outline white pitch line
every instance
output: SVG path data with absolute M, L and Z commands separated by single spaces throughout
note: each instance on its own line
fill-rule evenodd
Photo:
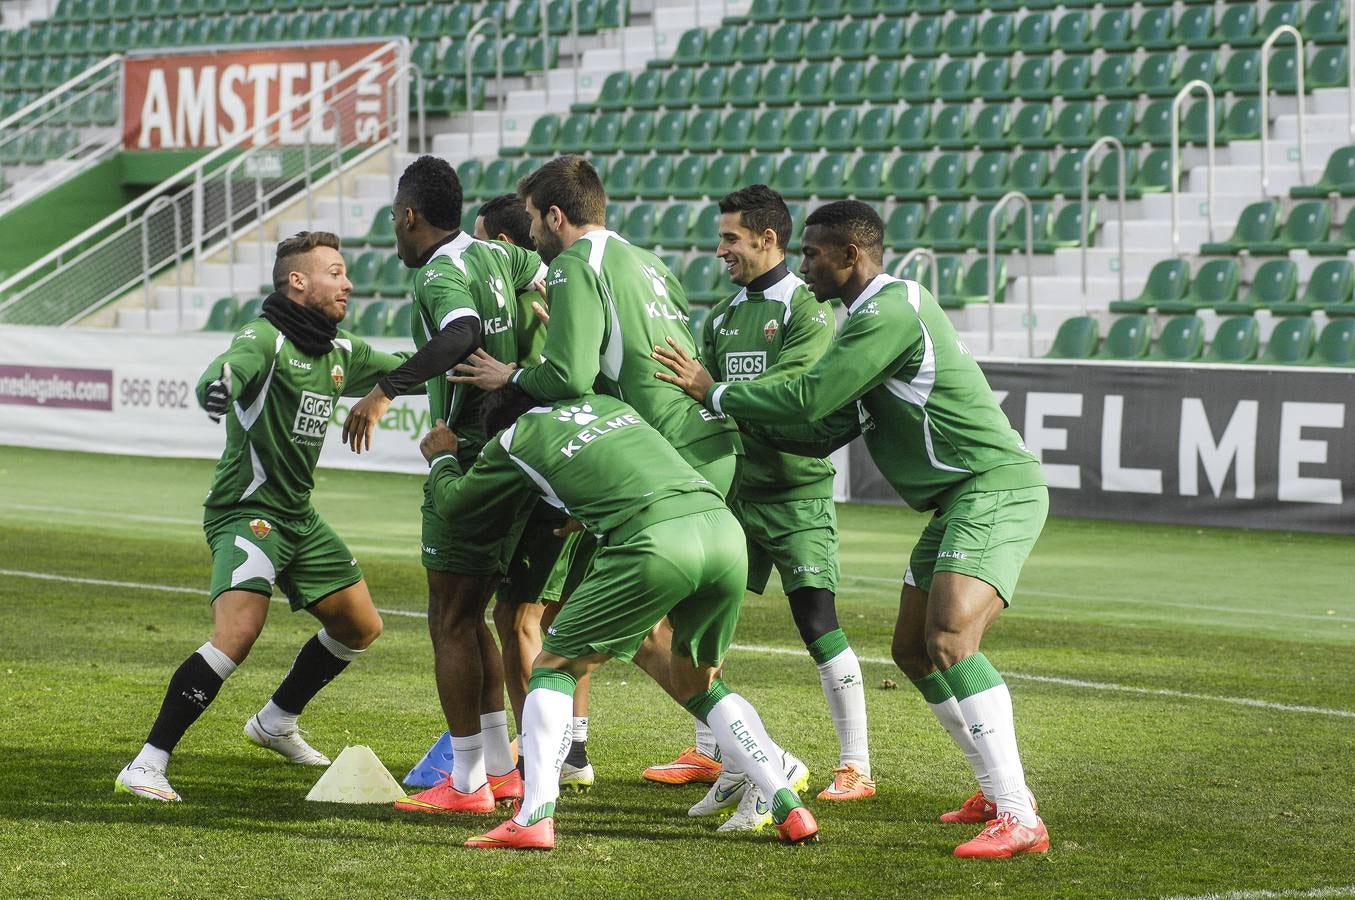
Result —
M 1317 621 L 1345 623 L 1355 623 L 1355 617 L 1307 613 L 1297 613 L 1266 609 L 1256 609 L 1121 597 L 1095 597 L 1085 594 L 1074 594 L 1022 588 L 1017 596 L 1033 596 L 1054 599 L 1090 602 L 1096 605 L 1122 604 L 1196 610 Z M 897 587 L 902 584 L 902 576 L 895 578 L 848 573 L 841 573 L 841 579 L 891 585 Z
M 1341 887 L 1329 887 L 1308 889 L 1256 890 L 1245 890 L 1199 895 L 1176 895 L 1162 900 L 1273 900 L 1281 900 L 1281 898 L 1319 898 L 1355 896 L 1355 884 Z
M 1101 691 L 1221 703 L 1282 712 L 1310 714 L 1355 719 L 1355 711 L 1339 709 L 1279 703 L 1251 698 L 1220 696 L 1090 681 L 1056 676 L 1033 675 L 1004 670 L 1003 678 Z M 6 569 L 0 569 L 0 576 L 21 577 L 40 580 L 204 596 L 208 593 L 202 589 L 61 575 Z M 733 644 L 730 649 L 766 655 L 803 656 L 806 651 L 802 648 L 777 647 L 762 645 Z M 411 618 L 426 619 L 426 612 L 378 607 L 380 614 Z M 879 657 L 858 657 L 861 662 L 893 666 L 892 660 Z M 274 602 L 285 603 L 285 598 L 274 598 Z

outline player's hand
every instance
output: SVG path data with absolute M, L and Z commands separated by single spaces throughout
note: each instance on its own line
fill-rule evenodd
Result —
M 548 308 L 542 301 L 532 301 L 532 311 L 537 320 L 544 326 L 548 326 L 550 319 Z M 543 301 L 545 297 L 545 290 L 544 285 L 540 285 Z
M 585 530 L 583 524 L 577 519 L 570 517 L 566 521 L 560 528 L 553 529 L 553 534 L 557 537 L 566 537 L 573 533 L 581 532 Z
M 679 344 L 670 337 L 666 339 L 668 347 L 655 347 L 651 357 L 672 371 L 671 373 L 659 371 L 654 374 L 656 378 L 678 386 L 688 394 L 699 402 L 704 402 L 714 383 L 709 373 L 700 362 L 689 355 Z
M 378 423 L 390 408 L 392 402 L 379 387 L 375 387 L 351 408 L 343 425 L 341 437 L 343 442 L 349 445 L 352 451 L 359 454 L 364 450 L 370 450 L 372 437 Z
M 473 354 L 454 367 L 455 374 L 447 375 L 447 380 L 454 383 L 470 384 L 487 392 L 498 390 L 507 384 L 512 372 L 517 368 L 515 364 L 505 364 L 497 360 L 482 349 L 477 349 Z
M 458 446 L 458 439 L 455 433 L 450 430 L 444 420 L 438 418 L 433 429 L 421 440 L 419 448 L 426 461 L 431 462 L 434 457 L 440 454 L 448 452 L 456 453 Z
M 232 386 L 232 377 L 230 363 L 225 363 L 219 378 L 208 385 L 204 393 L 203 407 L 212 422 L 218 423 L 225 414 L 229 405 Z

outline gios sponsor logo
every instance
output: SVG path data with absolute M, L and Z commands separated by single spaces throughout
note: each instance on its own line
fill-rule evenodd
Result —
M 767 368 L 767 355 L 765 351 L 746 351 L 725 353 L 725 378 L 730 381 L 738 381 L 753 380 L 765 372 Z
M 323 439 L 333 411 L 333 399 L 329 396 L 303 391 L 293 427 L 293 433 L 301 437 L 316 440 Z
M 263 540 L 273 531 L 273 527 L 266 519 L 254 519 L 250 521 L 249 526 L 256 539 Z

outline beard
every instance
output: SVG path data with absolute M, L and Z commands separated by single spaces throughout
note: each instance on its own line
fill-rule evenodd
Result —
M 565 249 L 561 240 L 557 234 L 547 233 L 537 240 L 537 252 L 542 261 L 547 264 L 553 261 Z
M 340 305 L 340 297 L 333 297 L 327 298 L 314 294 L 307 297 L 302 304 L 307 308 L 316 311 L 335 324 L 341 322 L 346 316 L 346 308 Z

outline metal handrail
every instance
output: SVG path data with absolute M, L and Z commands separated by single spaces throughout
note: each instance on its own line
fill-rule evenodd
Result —
M 926 259 L 930 262 L 931 290 L 934 299 L 939 299 L 939 268 L 938 259 L 934 251 L 927 247 L 918 247 L 909 251 L 897 264 L 897 271 L 902 275 L 908 265 L 914 258 L 921 257 Z
M 248 154 L 242 154 L 227 166 L 224 175 L 225 234 L 226 244 L 226 259 L 228 294 L 233 297 L 236 295 L 234 269 L 236 244 L 234 222 L 235 217 L 233 193 L 233 178 L 236 169 L 255 158 Z M 259 209 L 259 214 L 262 215 L 262 180 L 261 175 L 256 167 L 255 178 L 255 203 Z M 142 218 L 143 224 L 149 212 Z
M 323 97 L 337 84 L 352 77 L 393 50 L 406 57 L 408 41 L 404 38 L 388 42 L 333 76 L 285 109 L 280 109 L 268 118 L 236 136 L 231 143 L 219 146 L 194 163 L 60 245 L 0 283 L 0 312 L 22 299 L 25 292 L 6 297 L 8 291 L 54 261 L 60 267 L 66 255 L 73 251 L 84 252 L 89 248 L 91 237 L 119 224 L 129 225 L 133 216 L 159 197 L 173 190 L 190 178 L 194 180 L 195 206 L 193 226 L 195 263 L 200 262 L 203 238 L 200 212 L 203 193 L 203 172 L 226 155 L 243 146 L 250 146 L 255 135 L 273 127 L 279 122 L 310 105 L 315 97 Z
M 178 310 L 178 325 L 181 331 L 183 323 L 183 315 L 182 300 L 183 296 L 180 239 L 182 224 L 179 203 L 167 196 L 162 195 L 150 204 L 141 220 L 142 257 L 143 265 L 143 292 L 146 330 L 151 330 L 152 289 L 151 284 L 151 265 L 149 253 L 149 220 L 154 213 L 168 205 L 172 209 L 174 217 L 174 250 L 176 293 L 176 299 Z
M 496 82 L 495 86 L 498 133 L 498 146 L 503 146 L 503 132 L 505 99 L 503 89 L 503 45 L 502 32 L 497 21 L 490 19 L 483 19 L 470 29 L 465 39 L 466 106 L 469 121 L 474 121 L 473 89 L 473 73 L 474 39 L 487 27 L 492 27 L 495 35 Z M 549 78 L 546 78 L 547 101 L 549 90 Z M 545 17 L 543 9 L 542 18 L 544 24 Z
M 1297 29 L 1289 25 L 1281 25 L 1276 28 L 1262 44 L 1260 52 L 1260 127 L 1262 186 L 1262 196 L 1268 195 L 1269 179 L 1268 147 L 1269 137 L 1269 93 L 1268 60 L 1274 44 L 1282 37 L 1288 35 L 1294 37 L 1296 61 L 1299 157 L 1298 164 L 1300 185 L 1304 183 L 1306 156 L 1305 105 L 1305 93 L 1304 76 L 1306 64 L 1303 38 Z
M 84 70 L 62 84 L 54 88 L 8 116 L 0 120 L 0 132 L 8 129 L 32 111 L 40 108 L 52 99 L 108 67 L 120 63 L 123 58 L 122 54 L 112 54 L 93 66 Z
M 1183 86 L 1173 98 L 1171 109 L 1171 134 L 1172 224 L 1171 235 L 1173 256 L 1179 255 L 1179 229 L 1180 159 L 1179 112 L 1186 98 L 1198 89 L 1205 93 L 1208 105 L 1207 110 L 1207 199 L 1206 204 L 1208 236 L 1211 242 L 1214 237 L 1214 190 L 1216 107 L 1214 90 L 1211 85 L 1197 78 Z
M 1124 241 L 1126 190 L 1126 153 L 1122 142 L 1113 135 L 1106 135 L 1094 142 L 1084 155 L 1081 177 L 1081 197 L 1082 209 L 1080 237 L 1082 309 L 1083 316 L 1088 314 L 1088 303 L 1087 298 L 1089 230 L 1089 185 L 1093 156 L 1103 148 L 1115 150 L 1118 158 L 1118 203 L 1118 242 L 1119 300 L 1125 300 L 1125 258 Z
M 1026 322 L 1028 338 L 1028 356 L 1034 357 L 1034 344 L 1033 331 L 1035 323 L 1033 304 L 1033 218 L 1031 202 L 1028 196 L 1020 191 L 1010 191 L 995 203 L 989 215 L 987 224 L 988 292 L 988 351 L 991 355 L 995 350 L 996 254 L 996 227 L 999 215 L 1010 202 L 1018 201 L 1023 205 L 1026 219 L 1026 263 L 1027 309 Z

